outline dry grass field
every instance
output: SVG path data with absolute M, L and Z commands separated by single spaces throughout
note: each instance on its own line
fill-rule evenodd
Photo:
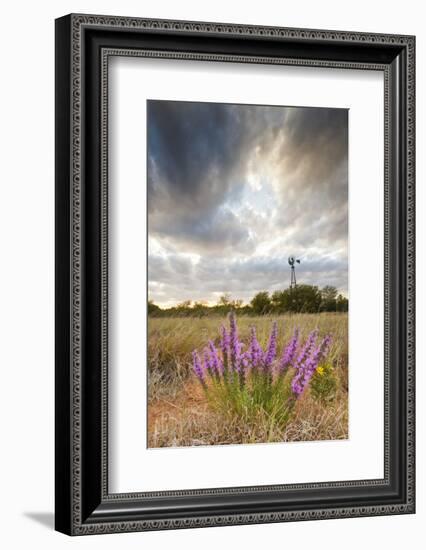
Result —
M 290 340 L 295 327 L 299 327 L 303 338 L 317 328 L 320 335 L 332 334 L 332 342 L 327 361 L 333 373 L 334 391 L 328 400 L 315 399 L 312 390 L 308 387 L 296 402 L 289 422 L 284 426 L 275 422 L 268 415 L 260 414 L 252 422 L 244 422 L 230 410 L 216 410 L 212 408 L 202 387 L 193 373 L 191 354 L 194 349 L 201 351 L 210 339 L 218 343 L 220 325 L 228 321 L 215 316 L 200 318 L 148 318 L 148 447 L 159 447 L 232 444 L 244 443 L 326 440 L 346 439 L 348 435 L 348 313 L 322 313 L 317 314 L 299 314 L 276 316 L 238 317 L 238 327 L 241 340 L 248 342 L 250 326 L 255 326 L 260 344 L 266 347 L 273 320 L 278 322 L 278 358 L 282 352 L 284 344 Z

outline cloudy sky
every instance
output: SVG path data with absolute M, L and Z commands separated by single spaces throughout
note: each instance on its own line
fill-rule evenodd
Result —
M 216 302 L 222 293 L 230 293 L 232 298 L 250 301 L 254 294 L 263 290 L 272 291 L 289 287 L 290 271 L 287 261 L 289 254 L 302 259 L 297 271 L 297 282 L 322 286 L 333 285 L 346 295 L 348 282 L 348 148 L 347 111 L 342 109 L 261 106 L 149 100 L 147 108 L 148 164 L 148 272 L 149 298 L 164 308 L 185 300 Z

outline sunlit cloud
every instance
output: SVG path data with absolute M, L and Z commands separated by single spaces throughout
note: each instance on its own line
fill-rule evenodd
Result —
M 302 260 L 298 270 L 298 281 L 319 286 L 332 285 L 347 296 L 348 284 L 348 205 L 347 111 L 342 109 L 299 108 L 160 101 L 148 101 L 148 289 L 150 298 L 160 305 L 169 306 L 185 300 L 216 302 L 221 293 L 230 292 L 233 298 L 248 301 L 260 290 L 275 291 L 289 285 L 288 255 L 295 255 Z

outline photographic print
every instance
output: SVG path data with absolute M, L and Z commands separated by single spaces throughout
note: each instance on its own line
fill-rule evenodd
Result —
M 147 100 L 148 303 L 148 444 L 149 448 L 329 440 L 348 439 L 348 326 L 349 304 L 348 281 L 348 110 L 329 108 Z

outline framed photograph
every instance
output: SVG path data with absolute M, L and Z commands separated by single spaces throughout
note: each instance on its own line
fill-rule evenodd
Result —
M 56 530 L 73 535 L 415 513 L 414 401 L 414 323 L 415 37 L 407 36 L 72 14 L 56 21 Z

